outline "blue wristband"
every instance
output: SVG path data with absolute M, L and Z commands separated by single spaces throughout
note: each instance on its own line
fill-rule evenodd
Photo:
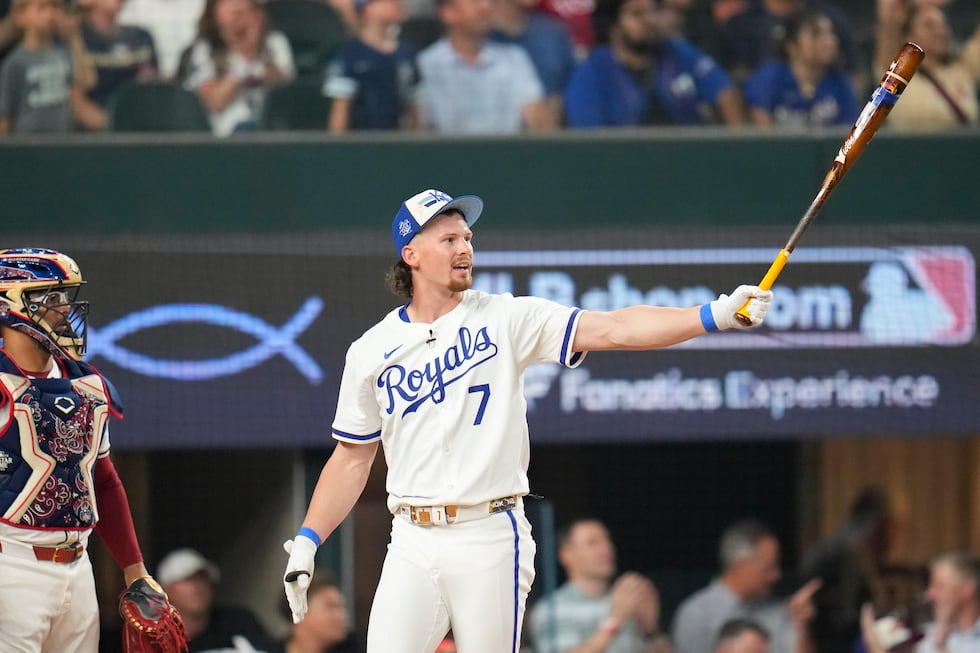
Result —
M 297 536 L 302 536 L 307 538 L 314 542 L 314 543 L 318 548 L 321 544 L 321 540 L 318 534 L 313 529 L 306 527 L 302 527 L 298 532 Z
M 713 316 L 710 305 L 706 303 L 701 306 L 700 313 L 700 317 L 702 325 L 707 332 L 717 331 L 718 327 Z

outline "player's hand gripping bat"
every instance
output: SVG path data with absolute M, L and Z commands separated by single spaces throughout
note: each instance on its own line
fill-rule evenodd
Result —
M 910 42 L 905 44 L 887 70 L 844 141 L 817 194 L 800 220 L 786 244 L 780 251 L 759 285 L 763 290 L 769 290 L 806 230 L 817 216 L 827 198 L 864 150 L 909 83 L 924 57 L 924 51 L 916 44 Z M 735 316 L 742 324 L 749 325 L 750 321 L 744 307 Z

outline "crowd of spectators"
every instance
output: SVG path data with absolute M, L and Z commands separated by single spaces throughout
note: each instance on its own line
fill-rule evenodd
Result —
M 320 92 L 311 101 L 326 104 L 324 131 L 420 129 L 443 133 L 513 134 L 528 131 L 657 125 L 754 125 L 793 128 L 851 124 L 885 68 L 906 39 L 924 47 L 927 59 L 889 124 L 901 129 L 937 129 L 978 125 L 978 81 L 980 77 L 980 11 L 952 11 L 967 0 L 877 0 L 872 12 L 859 3 L 811 0 L 300 0 L 330 6 L 347 35 L 314 71 L 299 71 L 293 61 L 299 38 L 276 25 L 270 5 L 298 0 L 0 0 L 0 132 L 111 131 L 112 96 L 129 85 L 151 81 L 172 83 L 197 94 L 216 136 L 260 129 L 263 103 L 272 88 L 293 83 L 314 84 Z
M 603 521 L 589 514 L 563 519 L 555 535 L 555 558 L 561 569 L 563 583 L 529 602 L 521 639 L 520 653 L 977 653 L 980 649 L 980 557 L 968 550 L 941 550 L 920 567 L 899 569 L 891 559 L 904 530 L 903 515 L 885 490 L 871 485 L 852 497 L 849 509 L 836 527 L 805 548 L 794 568 L 781 559 L 782 541 L 766 523 L 754 516 L 738 518 L 726 525 L 717 538 L 717 569 L 706 584 L 690 583 L 666 606 L 654 577 L 619 565 L 614 535 Z M 234 650 L 273 653 L 364 653 L 363 639 L 354 627 L 344 594 L 329 570 L 318 570 L 308 591 L 308 611 L 302 621 L 292 624 L 290 606 L 281 598 L 279 619 L 262 618 L 243 603 L 216 600 L 223 574 L 217 565 L 193 548 L 183 547 L 168 552 L 156 563 L 155 576 L 183 617 L 191 653 L 221 653 Z M 119 632 L 103 629 L 99 653 L 121 653 Z M 456 653 L 451 630 L 433 653 Z M 288 625 L 284 632 L 266 628 L 276 620 Z
M 967 551 L 943 551 L 933 557 L 924 573 L 898 576 L 887 560 L 901 530 L 901 519 L 883 490 L 871 486 L 853 498 L 850 511 L 835 529 L 809 547 L 796 569 L 785 569 L 780 557 L 781 543 L 774 531 L 756 517 L 738 519 L 725 527 L 718 540 L 718 573 L 707 585 L 689 592 L 680 601 L 669 622 L 662 619 L 659 591 L 653 580 L 635 571 L 618 569 L 612 535 L 603 523 L 594 517 L 575 518 L 558 530 L 557 556 L 566 581 L 531 604 L 525 630 L 526 651 L 536 653 L 962 653 L 980 652 L 980 558 Z

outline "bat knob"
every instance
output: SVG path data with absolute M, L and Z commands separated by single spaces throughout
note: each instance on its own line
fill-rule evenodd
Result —
M 740 311 L 740 312 L 735 313 L 734 317 L 742 326 L 747 327 L 752 326 L 752 322 L 750 317 L 746 314 Z

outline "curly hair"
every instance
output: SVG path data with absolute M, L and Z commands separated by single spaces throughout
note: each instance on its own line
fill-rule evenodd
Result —
M 390 267 L 385 276 L 385 282 L 387 289 L 397 296 L 410 300 L 413 295 L 412 272 L 406 263 L 401 258 Z

